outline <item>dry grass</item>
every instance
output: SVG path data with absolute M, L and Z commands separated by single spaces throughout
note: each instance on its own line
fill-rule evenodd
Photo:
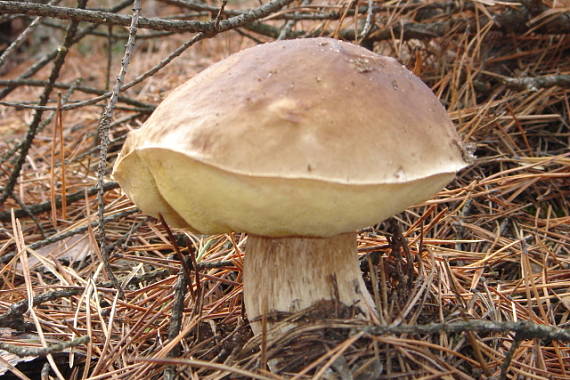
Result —
M 107 240 L 112 246 L 112 268 L 126 290 L 122 300 L 106 279 L 96 235 L 97 200 L 85 192 L 96 185 L 96 130 L 102 107 L 97 105 L 64 112 L 59 123 L 55 117 L 35 139 L 13 194 L 0 208 L 0 281 L 1 343 L 38 348 L 88 335 L 90 342 L 47 357 L 63 378 L 160 378 L 167 365 L 175 365 L 181 378 L 336 378 L 380 378 L 463 379 L 496 377 L 539 379 L 570 379 L 570 353 L 568 343 L 553 339 L 533 339 L 503 331 L 378 332 L 361 322 L 338 318 L 314 322 L 283 334 L 271 343 L 253 337 L 242 310 L 241 272 L 246 236 L 239 234 L 215 236 L 193 236 L 175 231 L 181 250 L 193 253 L 201 269 L 185 299 L 180 332 L 169 337 L 180 265 L 163 224 L 137 212 L 117 187 L 105 192 Z M 554 1 L 525 24 L 524 30 L 505 31 L 489 20 L 490 15 L 503 15 L 521 6 L 492 1 L 448 2 L 446 7 L 429 6 L 440 2 L 423 2 L 421 7 L 403 2 L 373 3 L 381 7 L 367 41 L 379 52 L 395 57 L 421 77 L 443 101 L 465 141 L 472 146 L 477 159 L 433 199 L 396 217 L 410 252 L 389 243 L 383 225 L 361 231 L 358 244 L 365 276 L 377 303 L 382 325 L 394 326 L 477 321 L 527 321 L 544 326 L 570 328 L 570 169 L 569 86 L 533 87 L 514 86 L 507 78 L 570 74 L 569 35 L 543 32 L 559 13 L 569 15 L 568 3 Z M 148 104 L 157 104 L 171 89 L 211 63 L 254 43 L 243 32 L 267 42 L 270 38 L 242 28 L 200 42 L 142 84 L 128 90 L 124 95 Z M 58 83 L 84 78 L 82 85 L 103 88 L 106 76 L 107 51 L 104 38 L 91 35 L 71 50 Z M 339 12 L 341 20 L 300 20 L 292 30 L 354 38 L 354 27 L 362 28 L 367 13 L 352 14 L 356 1 L 295 7 L 277 14 Z M 4 186 L 13 167 L 11 150 L 23 137 L 34 111 L 2 106 L 0 113 L 0 185 Z M 128 71 L 127 81 L 152 67 L 187 39 L 188 35 L 176 34 L 158 39 L 141 40 Z M 110 168 L 127 132 L 143 123 L 149 111 L 115 110 L 108 161 Z M 439 35 L 406 37 L 404 24 L 412 21 L 422 25 L 445 24 L 449 26 Z M 10 102 L 35 102 L 43 87 L 20 86 L 2 101 Z M 35 46 L 0 79 L 14 79 L 38 59 Z M 30 309 L 24 304 L 7 319 L 11 305 L 47 293 L 52 294 Z M 9 214 L 24 204 L 31 208 L 43 203 L 52 208 L 49 212 Z M 119 71 L 122 43 L 115 43 L 111 74 Z M 264 363 L 276 358 L 283 371 L 279 377 L 265 369 Z M 160 16 L 182 13 L 176 6 L 162 6 Z M 55 206 L 57 197 L 77 193 L 77 199 Z M 36 368 L 21 370 L 31 378 L 44 361 L 34 361 Z M 88 99 L 95 95 L 74 92 L 70 100 Z M 46 80 L 49 74 L 49 65 L 32 78 Z M 179 343 L 181 355 L 170 359 L 169 352 Z M 44 240 L 49 237 L 66 236 L 77 230 L 55 243 Z M 280 27 L 284 22 L 275 18 L 267 24 Z M 471 21 L 467 31 L 462 19 Z

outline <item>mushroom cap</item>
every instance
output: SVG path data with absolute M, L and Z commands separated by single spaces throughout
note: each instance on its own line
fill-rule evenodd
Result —
M 378 55 L 356 45 L 328 38 L 313 38 L 273 42 L 246 49 L 213 65 L 177 88 L 163 101 L 140 129 L 131 132 L 115 165 L 113 175 L 128 195 L 144 212 L 156 216 L 161 213 L 171 225 L 202 233 L 243 232 L 266 236 L 331 236 L 376 223 L 416 203 L 426 200 L 450 181 L 458 170 L 466 166 L 462 145 L 453 125 L 439 101 L 427 86 L 394 59 Z

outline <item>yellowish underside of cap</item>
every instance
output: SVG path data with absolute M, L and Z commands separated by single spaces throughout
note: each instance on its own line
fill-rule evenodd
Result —
M 162 196 L 159 191 L 152 174 L 149 170 L 147 166 L 135 152 L 130 152 L 124 155 L 116 162 L 121 164 L 115 165 L 113 173 L 113 178 L 119 182 L 131 200 L 145 213 L 157 217 L 160 213 L 172 227 L 189 227 L 184 219 L 180 217 L 177 213 Z
M 271 237 L 292 236 L 332 236 L 377 223 L 415 203 L 425 200 L 444 186 L 454 177 L 454 173 L 444 173 L 402 184 L 346 185 L 315 180 L 270 178 L 231 173 L 197 161 L 181 153 L 158 148 L 146 148 L 132 153 L 128 158 L 132 164 L 123 165 L 123 171 L 136 170 L 150 176 L 146 178 L 137 177 L 146 184 L 121 183 L 127 194 L 137 194 L 135 201 L 144 212 L 156 216 L 160 211 L 172 226 L 186 228 L 206 234 L 231 232 L 244 232 Z M 145 188 L 143 193 L 128 188 L 134 185 Z M 160 200 L 160 208 L 155 202 L 156 198 Z

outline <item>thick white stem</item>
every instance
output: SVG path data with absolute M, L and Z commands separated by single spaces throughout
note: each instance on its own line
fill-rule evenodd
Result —
M 305 309 L 322 301 L 339 301 L 342 305 L 359 308 L 361 317 L 367 317 L 370 312 L 374 313 L 373 301 L 363 282 L 356 253 L 356 233 L 347 233 L 328 238 L 271 238 L 252 235 L 248 236 L 246 255 L 244 263 L 244 301 L 249 320 L 256 335 L 261 331 L 260 317 L 266 312 L 294 312 Z

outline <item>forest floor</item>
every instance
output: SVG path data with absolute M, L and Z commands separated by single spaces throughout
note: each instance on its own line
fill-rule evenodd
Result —
M 116 6 L 105 12 L 123 14 L 127 23 L 107 17 L 115 26 L 101 25 L 88 31 L 91 21 L 49 8 L 37 27 L 0 67 L 0 373 L 21 378 L 105 379 L 110 378 L 196 378 L 465 379 L 570 379 L 570 3 L 561 1 L 363 1 L 293 2 L 274 0 L 275 8 L 245 24 L 237 24 L 238 11 L 262 6 L 257 2 L 230 2 L 218 22 L 228 20 L 228 29 L 199 34 L 182 32 L 167 23 L 175 19 L 215 22 L 220 4 L 178 1 L 144 2 L 142 14 L 160 18 L 163 26 L 140 22 L 129 66 L 122 62 L 132 9 L 128 2 L 88 2 L 88 7 Z M 420 77 L 438 96 L 476 159 L 432 199 L 397 215 L 393 220 L 358 232 L 358 249 L 365 281 L 374 296 L 381 324 L 338 317 L 316 321 L 285 332 L 268 342 L 251 332 L 242 303 L 242 264 L 248 236 L 239 233 L 205 236 L 174 230 L 174 240 L 161 222 L 139 212 L 109 175 L 128 132 L 139 127 L 171 90 L 211 64 L 245 48 L 280 37 L 330 36 L 357 43 L 396 59 Z M 37 14 L 0 4 L 1 50 L 23 33 Z M 122 68 L 126 70 L 125 84 L 148 72 L 140 82 L 122 91 L 116 105 L 109 108 L 107 91 L 113 87 Z M 190 293 L 179 286 L 184 276 L 176 250 L 195 259 Z M 77 40 L 60 50 L 72 19 L 78 20 Z M 113 287 L 104 265 L 106 253 L 124 294 Z M 64 0 L 59 6 L 75 8 L 77 3 Z M 266 363 L 280 363 L 272 373 Z M 105 108 L 111 116 L 105 130 Z

